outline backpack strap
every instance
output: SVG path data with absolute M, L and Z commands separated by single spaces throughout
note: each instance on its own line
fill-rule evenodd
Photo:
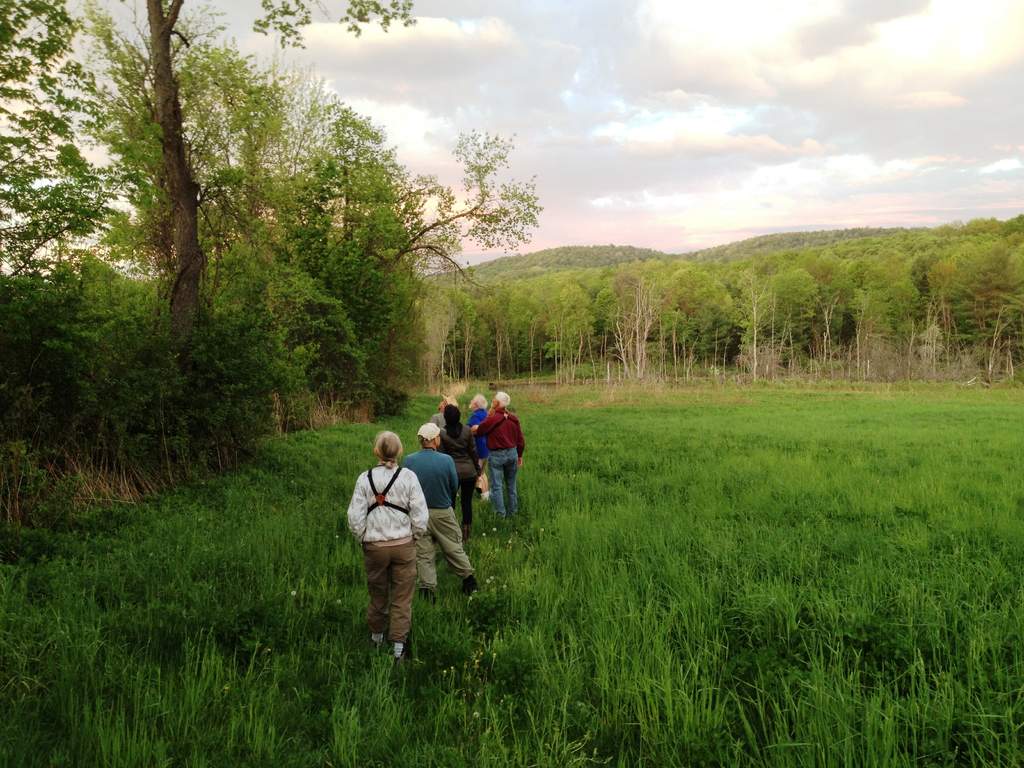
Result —
M 410 516 L 410 509 L 392 503 L 387 500 L 387 495 L 397 480 L 403 468 L 398 467 L 383 491 L 378 491 L 374 483 L 372 475 L 372 468 L 367 471 L 367 476 L 375 501 L 367 508 L 367 514 L 379 507 L 389 507 Z

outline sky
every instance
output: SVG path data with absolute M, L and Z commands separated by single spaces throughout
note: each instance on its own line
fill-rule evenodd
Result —
M 544 213 L 528 250 L 572 244 L 627 244 L 680 252 L 776 231 L 864 226 L 927 226 L 979 217 L 1005 218 L 1024 212 L 1024 6 L 1022 0 L 831 0 L 415 0 L 416 25 L 410 28 L 369 29 L 357 39 L 327 17 L 305 29 L 306 49 L 288 54 L 288 59 L 319 74 L 354 108 L 384 127 L 407 167 L 455 183 L 462 177 L 449 155 L 459 133 L 473 129 L 515 137 L 512 175 L 535 178 Z M 277 49 L 274 41 L 250 32 L 259 0 L 220 0 L 230 32 L 245 52 L 271 57 Z

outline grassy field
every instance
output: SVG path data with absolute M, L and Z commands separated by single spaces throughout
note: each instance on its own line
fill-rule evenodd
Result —
M 400 670 L 368 647 L 364 618 L 366 595 L 359 548 L 338 526 L 357 473 L 373 463 L 368 446 L 379 425 L 355 425 L 275 440 L 248 469 L 162 496 L 144 506 L 98 512 L 72 534 L 31 536 L 21 543 L 22 561 L 0 567 L 0 764 L 16 766 L 435 766 L 702 765 L 777 766 L 1022 765 L 1024 750 L 1024 392 L 930 388 L 907 391 L 727 389 L 671 392 L 513 391 L 530 447 L 522 479 L 523 515 L 505 524 L 480 506 L 470 551 L 483 590 L 468 602 L 442 566 L 437 605 L 414 603 L 414 662 Z M 421 398 L 393 426 L 408 443 L 434 401 Z

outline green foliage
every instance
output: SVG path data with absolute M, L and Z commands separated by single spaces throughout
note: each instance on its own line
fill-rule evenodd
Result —
M 76 122 L 90 106 L 91 80 L 71 54 L 77 26 L 63 3 L 50 0 L 0 0 L 0 135 L 0 270 L 19 271 L 38 269 L 74 238 L 93 233 L 105 208 L 105 200 L 96 170 L 84 159 L 74 140 Z
M 282 47 L 302 45 L 302 28 L 313 22 L 313 7 L 325 8 L 321 5 L 301 0 L 260 0 L 265 14 L 254 23 L 256 31 L 264 33 L 277 32 Z M 385 30 L 393 23 L 400 22 L 407 27 L 416 21 L 411 15 L 413 4 L 412 0 L 349 0 L 340 21 L 349 31 L 357 36 L 361 34 L 362 26 L 376 20 Z
M 504 522 L 479 505 L 468 550 L 482 590 L 466 600 L 457 577 L 441 565 L 438 603 L 413 602 L 413 659 L 402 669 L 368 646 L 363 555 L 348 533 L 334 537 L 355 477 L 369 465 L 375 431 L 394 428 L 408 444 L 436 398 L 419 398 L 404 418 L 294 434 L 264 445 L 257 459 L 238 472 L 170 492 L 120 514 L 102 509 L 77 521 L 78 530 L 0 532 L 0 550 L 19 553 L 0 573 L 0 763 L 23 766 L 180 763 L 218 765 L 627 765 L 712 766 L 1017 765 L 1024 761 L 1020 592 L 1024 587 L 1024 485 L 1018 465 L 1024 439 L 1012 424 L 1024 403 L 1022 390 L 973 391 L 931 385 L 908 388 L 764 389 L 540 389 L 512 392 L 530 442 L 519 519 Z
M 851 228 L 847 229 L 779 233 L 759 236 L 719 246 L 712 247 L 685 254 L 685 258 L 703 261 L 716 261 L 723 262 L 740 261 L 781 252 L 803 250 L 836 244 L 851 240 L 862 240 L 866 238 L 885 238 L 899 236 L 916 231 L 900 228 Z
M 199 240 L 207 263 L 187 345 L 169 327 L 166 304 L 179 279 L 160 128 L 156 121 L 150 39 L 133 35 L 95 4 L 87 4 L 85 18 L 91 44 L 88 75 L 68 57 L 75 27 L 61 5 L 50 6 L 40 25 L 13 8 L 2 41 L 14 57 L 0 72 L 11 96 L 39 96 L 36 110 L 55 137 L 71 141 L 71 113 L 83 107 L 64 91 L 95 80 L 101 84 L 87 121 L 90 136 L 105 148 L 111 163 L 101 179 L 106 194 L 122 203 L 116 212 L 88 211 L 89 227 L 106 229 L 101 240 L 52 264 L 35 258 L 32 270 L 0 269 L 0 405 L 0 517 L 19 523 L 65 525 L 86 499 L 125 500 L 204 470 L 232 467 L 272 431 L 322 426 L 353 415 L 400 412 L 419 368 L 423 274 L 451 260 L 465 237 L 491 246 L 525 240 L 539 210 L 532 184 L 504 180 L 512 144 L 498 137 L 470 133 L 453 148 L 466 169 L 466 207 L 438 180 L 413 177 L 399 163 L 383 132 L 339 101 L 320 81 L 241 55 L 209 14 L 176 16 L 174 56 L 190 175 L 199 187 Z M 409 3 L 349 3 L 346 20 L 354 24 L 408 20 Z M 309 11 L 305 4 L 267 4 L 275 28 Z M 40 210 L 41 221 L 60 221 L 54 210 Z
M 442 372 L 447 377 L 554 374 L 556 380 L 575 380 L 577 367 L 585 377 L 689 378 L 694 375 L 717 376 L 732 365 L 759 378 L 787 374 L 859 379 L 938 378 L 1012 378 L 1024 354 L 1024 243 L 1018 218 L 1007 222 L 989 220 L 928 230 L 863 230 L 771 236 L 709 259 L 683 259 L 640 250 L 604 247 L 558 249 L 486 263 L 473 271 L 483 284 L 449 287 L 456 316 L 441 344 L 461 366 Z M 469 344 L 464 332 L 469 317 L 475 318 Z M 566 332 L 569 316 L 581 323 Z M 532 349 L 545 349 L 546 357 L 533 354 Z M 828 243 L 797 248 L 803 243 Z
M 158 320 L 160 304 L 157 294 L 147 286 L 126 279 L 98 261 L 85 261 L 77 271 L 65 266 L 46 276 L 0 276 L 0 443 L 5 469 L 0 491 L 0 511 L 6 521 L 46 524 L 70 517 L 77 496 L 106 495 L 114 478 L 132 478 L 126 490 L 149 487 L 202 468 L 228 466 L 272 428 L 272 393 L 287 391 L 280 342 L 268 312 L 261 317 L 248 304 L 224 302 L 213 307 L 197 327 L 196 346 L 189 365 L 182 369 L 165 323 Z

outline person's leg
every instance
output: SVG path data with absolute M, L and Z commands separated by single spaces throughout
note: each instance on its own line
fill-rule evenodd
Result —
M 508 491 L 508 505 L 509 515 L 515 515 L 518 511 L 517 475 L 518 471 L 518 454 L 513 450 L 511 460 L 506 463 L 504 468 L 505 480 Z
M 481 474 L 478 479 L 481 485 L 478 485 L 477 490 L 482 500 L 489 501 L 490 487 L 490 483 L 489 479 L 490 473 L 488 467 L 489 463 L 487 459 L 482 459 L 480 466 Z
M 387 625 L 388 613 L 388 571 L 389 559 L 386 552 L 386 548 L 381 548 L 372 544 L 365 544 L 364 549 L 364 562 L 367 574 L 367 582 L 370 599 L 367 611 L 367 619 L 370 631 L 373 635 L 383 633 Z
M 492 451 L 489 456 L 488 463 L 488 468 L 490 475 L 490 500 L 496 514 L 502 517 L 505 517 L 505 504 L 503 492 L 503 471 L 500 463 L 501 459 L 501 451 Z
M 428 521 L 427 531 L 422 534 L 416 543 L 416 559 L 417 573 L 420 587 L 432 591 L 436 589 L 437 581 L 435 563 L 435 545 L 432 530 L 432 520 L 434 516 L 434 511 L 430 509 Z
M 474 574 L 474 570 L 462 545 L 461 532 L 455 517 L 454 510 L 450 509 L 445 511 L 438 510 L 436 518 L 432 515 L 435 527 L 435 535 L 437 544 L 442 551 L 449 566 L 458 576 L 464 579 Z
M 476 478 L 474 477 L 467 480 L 460 480 L 460 486 L 459 490 L 461 507 L 461 517 L 463 542 L 468 539 L 470 530 L 472 523 L 472 512 L 473 494 L 476 483 Z
M 412 602 L 416 584 L 417 568 L 417 552 L 415 544 L 411 543 L 388 548 L 390 552 L 391 570 L 390 627 L 389 638 L 391 642 L 406 642 L 411 628 L 412 612 Z

